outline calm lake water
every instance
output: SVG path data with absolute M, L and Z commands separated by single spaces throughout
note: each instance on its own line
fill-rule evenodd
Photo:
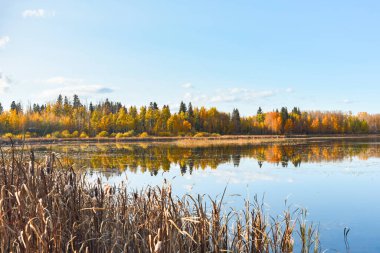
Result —
M 202 147 L 182 147 L 170 145 L 124 144 L 91 144 L 55 145 L 35 148 L 40 155 L 51 150 L 60 154 L 62 161 L 74 164 L 77 170 L 89 171 L 90 177 L 102 176 L 104 183 L 115 184 L 127 179 L 131 188 L 135 189 L 150 185 L 162 185 L 165 178 L 171 183 L 176 194 L 181 195 L 185 193 L 209 195 L 213 197 L 219 196 L 227 185 L 227 197 L 224 205 L 239 209 L 243 207 L 244 198 L 253 199 L 254 195 L 263 196 L 269 213 L 273 215 L 281 214 L 285 207 L 285 200 L 295 208 L 302 207 L 307 208 L 309 220 L 319 224 L 322 248 L 332 252 L 346 252 L 343 236 L 345 226 L 351 229 L 349 234 L 350 252 L 380 252 L 380 141 L 347 141 L 327 142 L 320 141 L 301 144 L 263 145 L 237 145 Z

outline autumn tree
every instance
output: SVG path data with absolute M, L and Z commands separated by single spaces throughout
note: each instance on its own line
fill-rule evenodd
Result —
M 257 111 L 257 120 L 259 123 L 263 123 L 265 119 L 265 116 L 261 107 L 259 107 L 259 109 Z
M 136 106 L 131 106 L 127 109 L 122 103 L 108 100 L 96 103 L 91 102 L 88 106 L 82 104 L 78 95 L 74 95 L 72 103 L 67 96 L 59 95 L 57 99 L 47 103 L 41 104 L 35 103 L 23 108 L 21 103 L 12 102 L 8 112 L 0 105 L 0 134 L 10 133 L 19 135 L 25 131 L 31 131 L 38 136 L 79 136 L 79 133 L 84 133 L 83 136 L 95 136 L 104 131 L 107 135 L 114 136 L 118 133 L 124 136 L 138 135 L 144 132 L 154 135 L 166 136 L 173 135 L 187 135 L 202 132 L 225 134 L 349 134 L 378 133 L 380 129 L 380 114 L 360 113 L 356 115 L 335 111 L 326 112 L 316 111 L 301 111 L 298 107 L 294 107 L 290 113 L 286 107 L 265 113 L 260 106 L 256 115 L 242 117 L 238 109 L 234 108 L 231 114 L 219 111 L 216 107 L 194 107 L 190 102 L 187 106 L 181 101 L 179 112 L 171 113 L 169 106 L 164 105 L 160 108 L 156 102 L 152 102 L 147 106 L 141 106 L 138 110 Z
M 282 125 L 281 127 L 282 122 L 280 113 L 276 111 L 277 112 L 272 112 L 266 113 L 265 121 L 265 125 L 271 133 L 276 134 L 280 134 Z

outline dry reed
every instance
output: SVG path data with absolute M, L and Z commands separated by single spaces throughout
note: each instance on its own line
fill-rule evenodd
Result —
M 1 149 L 0 170 L 0 252 L 181 252 L 249 252 L 253 253 L 270 252 L 293 252 L 295 248 L 302 252 L 320 252 L 318 237 L 318 233 L 314 226 L 305 222 L 302 211 L 293 212 L 286 210 L 283 215 L 275 219 L 268 216 L 257 199 L 252 203 L 246 201 L 245 208 L 239 211 L 223 208 L 223 197 L 219 200 L 207 200 L 202 196 L 186 195 L 180 198 L 173 196 L 170 185 L 165 184 L 161 187 L 151 187 L 138 191 L 128 191 L 126 185 L 112 186 L 102 184 L 101 178 L 91 183 L 84 174 L 77 173 L 71 168 L 62 166 L 54 153 L 49 154 L 43 162 L 35 158 L 33 151 L 26 155 L 13 149 L 5 153 Z

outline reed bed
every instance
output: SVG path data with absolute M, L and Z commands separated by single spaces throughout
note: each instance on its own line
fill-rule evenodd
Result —
M 85 174 L 77 173 L 69 166 L 63 166 L 55 154 L 51 153 L 42 161 L 35 158 L 33 151 L 24 152 L 12 150 L 5 152 L 1 149 L 0 168 L 0 252 L 153 252 L 157 253 L 170 252 L 247 252 L 255 253 L 268 252 L 278 253 L 283 252 L 320 252 L 317 227 L 305 221 L 305 210 L 288 210 L 276 218 L 269 217 L 264 210 L 263 205 L 256 198 L 252 203 L 247 200 L 241 210 L 233 210 L 223 206 L 223 196 L 218 200 L 210 199 L 205 196 L 197 196 L 185 195 L 181 197 L 173 196 L 170 185 L 165 183 L 162 187 L 150 187 L 137 191 L 129 191 L 124 183 L 117 187 L 103 184 L 100 179 L 90 182 Z

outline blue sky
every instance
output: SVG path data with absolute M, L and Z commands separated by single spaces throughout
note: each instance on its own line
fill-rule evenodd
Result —
M 55 100 L 59 93 L 70 96 L 77 92 L 84 101 L 101 101 L 107 97 L 131 105 L 143 105 L 155 100 L 159 105 L 168 104 L 174 108 L 182 100 L 198 105 L 215 106 L 226 112 L 238 107 L 243 115 L 254 114 L 259 106 L 268 111 L 283 106 L 291 107 L 298 106 L 305 110 L 330 110 L 380 112 L 380 74 L 380 5 L 379 1 L 330 0 L 308 1 L 301 0 L 275 1 L 268 0 L 262 1 L 183 0 L 173 1 L 79 1 L 75 0 L 59 1 L 10 1 L 0 0 L 0 102 L 8 107 L 12 100 L 20 101 L 25 105 L 31 102 L 43 102 Z

